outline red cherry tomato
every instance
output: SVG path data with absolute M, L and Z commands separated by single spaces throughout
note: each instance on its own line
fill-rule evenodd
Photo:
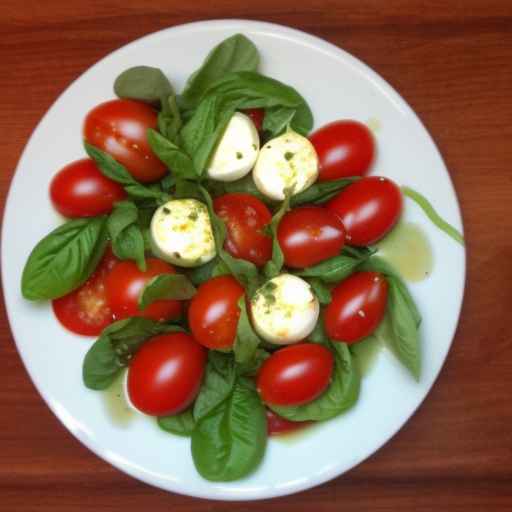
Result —
M 284 256 L 285 265 L 294 268 L 302 268 L 313 265 L 339 254 L 344 245 L 345 239 L 345 231 L 343 225 L 336 215 L 322 207 L 308 206 L 294 209 L 285 214 L 278 227 L 277 237 Z
M 325 125 L 310 136 L 310 140 L 315 148 L 319 159 L 319 181 L 328 181 L 351 176 L 362 176 L 367 172 L 373 161 L 375 152 L 374 138 L 369 129 L 363 124 L 354 120 L 340 120 Z
M 269 224 L 272 216 L 266 205 L 251 194 L 239 193 L 222 195 L 214 200 L 214 209 L 217 215 L 226 223 L 227 231 L 227 236 L 224 247 L 232 255 L 237 258 L 241 258 L 250 261 L 259 266 L 263 265 L 272 257 L 272 238 L 263 232 L 265 225 Z
M 383 275 L 375 272 L 358 272 L 343 281 L 331 291 L 332 300 L 325 310 L 324 322 L 327 335 L 332 339 L 350 344 L 361 340 L 369 335 L 377 328 L 385 314 L 387 302 L 388 284 Z
M 148 318 L 158 321 L 163 321 L 178 317 L 181 313 L 181 302 L 176 300 L 157 300 L 141 311 L 138 307 L 138 299 L 146 283 L 154 277 L 161 274 L 172 274 L 176 273 L 175 269 L 167 263 L 155 258 L 146 258 L 147 268 L 145 272 L 141 271 L 133 261 L 123 261 L 116 264 L 105 280 L 107 298 L 116 319 L 122 319 L 133 316 Z
M 197 292 L 190 302 L 188 313 L 189 326 L 194 337 L 201 344 L 211 349 L 230 348 L 233 344 L 235 339 L 240 311 L 237 303 L 244 293 L 243 288 L 233 276 L 220 276 L 209 280 L 199 286 Z
M 366 177 L 350 185 L 328 202 L 326 207 L 340 218 L 346 230 L 346 240 L 348 244 L 356 246 L 364 246 L 374 243 L 383 237 L 394 227 L 400 216 L 402 209 L 402 195 L 397 185 L 389 179 L 381 177 Z
M 148 128 L 157 129 L 157 113 L 149 106 L 143 103 L 130 100 L 118 99 L 105 102 L 97 106 L 87 114 L 84 125 L 84 136 L 87 142 L 108 153 L 128 170 L 134 178 L 144 183 L 156 181 L 164 176 L 167 172 L 165 165 L 158 159 L 149 146 L 146 133 Z
M 259 133 L 262 129 L 265 113 L 264 109 L 260 108 L 252 108 L 254 109 L 250 109 L 242 110 L 242 111 L 245 115 L 249 116 Z
M 114 320 L 112 311 L 108 303 L 105 288 L 105 278 L 119 261 L 109 248 L 96 270 L 86 282 L 81 287 L 62 297 L 52 301 L 53 311 L 60 323 L 66 328 L 74 333 L 89 336 L 98 336 L 104 328 L 108 326 Z
M 259 371 L 256 380 L 258 392 L 265 403 L 288 406 L 309 403 L 323 393 L 328 386 L 334 363 L 334 358 L 331 352 L 321 345 L 312 343 L 300 343 L 276 351 L 264 362 Z
M 274 412 L 268 409 L 266 410 L 267 422 L 267 431 L 269 436 L 281 435 L 295 431 L 300 430 L 314 423 L 310 421 L 302 421 L 298 422 L 294 421 L 290 421 L 278 415 Z
M 129 367 L 127 385 L 128 394 L 131 402 L 139 410 L 149 415 L 158 416 L 176 414 L 187 408 L 195 398 L 200 388 L 207 357 L 207 351 L 190 336 L 184 333 L 171 333 L 157 336 L 144 343 L 135 355 Z
M 92 159 L 82 159 L 71 163 L 60 170 L 54 177 L 50 185 L 50 198 L 57 211 L 67 217 L 86 217 L 104 214 L 111 212 L 114 203 L 125 198 L 126 194 L 122 186 L 103 175 Z

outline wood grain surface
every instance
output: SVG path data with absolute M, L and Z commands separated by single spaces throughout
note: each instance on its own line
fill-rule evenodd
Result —
M 2 379 L 0 389 L 0 510 L 10 511 L 174 511 L 342 511 L 512 511 L 512 330 L 511 326 L 512 280 L 512 5 L 511 0 L 472 0 L 430 1 L 409 0 L 355 1 L 238 0 L 194 1 L 27 1 L 1 0 L 0 5 L 0 115 L 1 195 L 4 199 L 21 152 L 37 122 L 65 87 L 88 67 L 109 52 L 147 33 L 192 20 L 231 17 L 259 19 L 290 25 L 327 39 L 365 61 L 402 93 L 432 133 L 448 165 L 462 205 L 468 250 L 468 281 L 461 320 L 450 355 L 428 399 L 404 428 L 379 452 L 341 478 L 299 495 L 256 503 L 223 503 L 192 499 L 163 492 L 129 478 L 92 454 L 70 435 L 47 408 L 32 385 L 16 351 L 3 308 L 0 320 Z

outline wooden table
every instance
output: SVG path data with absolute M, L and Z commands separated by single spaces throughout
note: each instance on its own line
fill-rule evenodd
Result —
M 16 351 L 3 309 L 0 321 L 2 376 L 0 391 L 0 508 L 6 511 L 161 511 L 223 510 L 310 511 L 512 511 L 512 329 L 510 324 L 512 297 L 512 5 L 510 0 L 464 0 L 441 1 L 397 0 L 301 2 L 286 0 L 192 2 L 71 0 L 50 2 L 2 0 L 0 7 L 1 106 L 0 111 L 2 170 L 0 177 L 0 194 L 5 198 L 16 163 L 32 129 L 61 91 L 89 66 L 109 52 L 138 37 L 162 28 L 199 19 L 231 17 L 260 19 L 290 25 L 321 36 L 364 60 L 399 90 L 411 104 L 435 138 L 451 172 L 463 209 L 469 258 L 467 288 L 461 320 L 450 355 L 430 396 L 407 425 L 379 452 L 346 475 L 311 491 L 262 503 L 230 504 L 202 501 L 162 492 L 129 478 L 89 452 L 70 435 L 47 408 L 32 385 Z

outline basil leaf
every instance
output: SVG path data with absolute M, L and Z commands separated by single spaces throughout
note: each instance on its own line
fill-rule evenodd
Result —
M 106 328 L 88 351 L 83 362 L 82 373 L 85 386 L 94 390 L 100 390 L 108 388 L 112 383 L 123 367 L 127 366 L 130 360 L 144 342 L 151 337 L 168 332 L 179 332 L 184 331 L 180 326 L 168 325 L 139 317 L 132 317 L 115 322 Z
M 174 94 L 173 87 L 160 68 L 145 66 L 135 66 L 124 71 L 117 77 L 114 83 L 114 92 L 120 98 L 127 98 L 141 101 L 156 105 L 164 98 Z
M 435 226 L 446 233 L 446 234 L 459 243 L 464 246 L 465 244 L 463 235 L 455 228 L 441 217 L 439 215 L 426 197 L 409 187 L 403 186 L 402 191 L 404 195 L 410 198 L 418 204 Z
M 190 269 L 191 270 L 186 269 L 186 274 L 191 282 L 194 286 L 198 286 L 205 282 L 213 277 L 212 273 L 215 268 L 219 262 L 218 256 L 203 265 Z
M 294 207 L 306 204 L 320 204 L 325 203 L 346 187 L 359 179 L 359 177 L 350 177 L 346 178 L 342 178 L 337 180 L 322 182 L 317 182 L 305 190 L 293 196 L 290 202 L 290 206 Z
M 195 171 L 192 159 L 182 150 L 172 142 L 161 135 L 153 129 L 147 129 L 147 138 L 152 150 L 157 156 L 177 178 L 186 179 L 196 179 L 197 175 Z
M 330 385 L 325 392 L 316 399 L 309 403 L 297 406 L 278 406 L 267 404 L 271 409 L 281 416 L 292 421 L 307 421 L 311 420 L 318 421 L 330 419 L 347 410 L 355 404 L 359 396 L 360 386 L 360 377 L 358 368 L 351 356 L 348 346 L 344 343 L 338 342 L 328 342 L 327 346 L 333 353 L 335 357 L 335 363 Z
M 245 295 L 238 300 L 238 306 L 240 309 L 240 316 L 238 321 L 236 337 L 233 348 L 236 363 L 248 363 L 254 356 L 257 348 L 260 343 L 260 339 L 253 329 L 247 312 Z
M 288 107 L 273 107 L 266 110 L 262 127 L 264 131 L 268 132 L 272 137 L 276 137 L 285 131 L 290 124 L 296 113 L 296 109 Z
M 169 140 L 175 143 L 179 142 L 179 132 L 182 126 L 182 118 L 176 100 L 176 96 L 173 94 L 167 97 L 162 99 L 162 109 L 158 115 L 158 128 L 161 134 L 165 136 Z
M 134 260 L 141 271 L 146 271 L 145 252 L 145 244 L 142 231 L 138 223 L 139 217 L 138 209 L 134 203 L 129 201 L 122 201 L 115 204 L 114 208 L 107 222 L 107 227 L 112 243 L 112 250 L 117 257 L 122 260 Z
M 234 360 L 231 354 L 226 354 L 210 350 L 208 354 L 208 361 L 202 385 L 193 407 L 193 414 L 196 421 L 200 420 L 207 415 L 230 395 L 235 382 L 236 374 Z
M 253 43 L 242 34 L 237 34 L 226 39 L 210 51 L 201 67 L 191 75 L 179 100 L 183 109 L 191 109 L 196 107 L 208 88 L 227 73 L 238 71 L 255 71 L 259 63 L 259 54 L 257 49 Z
M 258 372 L 261 366 L 266 359 L 270 357 L 270 353 L 262 348 L 258 348 L 251 359 L 245 363 L 237 364 L 236 369 L 238 375 L 250 377 L 254 377 Z M 276 348 L 280 348 L 277 345 Z
M 329 339 L 326 333 L 323 318 L 320 316 L 317 322 L 313 331 L 308 337 L 308 341 L 321 344 L 328 346 L 329 342 Z
M 251 173 L 242 178 L 233 182 L 221 182 L 212 180 L 208 182 L 207 187 L 213 197 L 217 197 L 229 193 L 244 193 L 253 195 L 265 203 L 272 206 L 276 204 L 276 202 L 263 195 L 257 188 L 255 184 Z
M 163 274 L 153 277 L 144 287 L 139 297 L 138 304 L 139 309 L 143 310 L 152 303 L 158 300 L 186 300 L 191 298 L 196 294 L 196 289 L 185 275 L 181 274 Z
M 364 259 L 362 258 L 356 258 L 340 255 L 329 259 L 325 260 L 318 264 L 296 272 L 295 274 L 302 277 L 313 278 L 318 278 L 327 283 L 338 283 L 353 273 L 361 263 L 363 263 L 369 256 Z
M 85 150 L 90 158 L 94 160 L 101 171 L 108 178 L 121 184 L 129 195 L 136 199 L 153 199 L 162 202 L 166 202 L 169 198 L 168 194 L 164 193 L 157 187 L 153 188 L 143 185 L 134 179 L 124 166 L 118 162 L 107 153 L 84 141 Z
M 270 232 L 273 238 L 272 247 L 272 259 L 265 264 L 264 271 L 265 276 L 270 279 L 278 275 L 280 272 L 284 263 L 284 256 L 279 244 L 277 237 L 277 229 L 282 218 L 289 209 L 290 199 L 290 191 L 285 189 L 285 199 L 278 210 L 273 216 L 270 225 Z
M 157 417 L 157 425 L 163 430 L 176 435 L 187 437 L 191 436 L 196 426 L 196 423 L 190 408 L 185 411 L 176 415 L 161 417 Z
M 307 281 L 310 285 L 314 293 L 318 299 L 321 305 L 328 305 L 331 301 L 331 293 L 329 288 L 325 285 L 321 279 L 314 277 L 307 279 Z
M 203 201 L 203 195 L 200 189 L 197 181 L 191 181 L 183 179 L 177 179 L 176 182 L 174 194 L 174 197 L 178 199 L 181 198 L 194 198 Z
M 252 381 L 239 377 L 229 397 L 199 421 L 192 435 L 191 443 L 192 455 L 197 471 L 206 479 L 212 481 L 233 481 L 248 475 L 260 464 L 265 451 L 267 436 L 267 429 L 265 409 L 255 389 Z
M 209 193 L 204 187 L 200 186 L 199 187 L 207 206 L 212 226 L 212 230 L 214 235 L 216 249 L 218 257 L 222 260 L 231 273 L 244 287 L 249 298 L 251 298 L 254 293 L 259 286 L 260 282 L 260 278 L 257 267 L 253 263 L 243 259 L 235 258 L 225 251 L 223 247 L 226 236 L 226 227 L 224 223 L 216 214 L 213 208 L 213 203 Z
M 82 285 L 94 271 L 103 255 L 107 243 L 106 216 L 84 218 L 71 220 L 54 230 L 40 241 L 34 248 L 30 254 L 23 270 L 21 282 L 21 289 L 23 297 L 29 300 L 50 300 L 63 296 Z

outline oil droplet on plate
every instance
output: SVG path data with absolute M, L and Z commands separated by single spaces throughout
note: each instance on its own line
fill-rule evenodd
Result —
M 129 425 L 136 415 L 134 411 L 129 406 L 125 398 L 124 383 L 126 371 L 125 369 L 116 378 L 109 388 L 102 392 L 104 405 L 108 416 L 112 423 L 116 425 L 116 426 L 125 427 Z
M 367 127 L 374 133 L 376 133 L 381 130 L 381 125 L 380 121 L 376 118 L 372 117 L 366 122 Z

